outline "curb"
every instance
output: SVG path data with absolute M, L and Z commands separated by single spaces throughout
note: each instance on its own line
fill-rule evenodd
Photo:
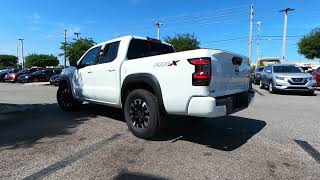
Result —
M 22 85 L 29 86 L 41 86 L 50 85 L 50 83 L 48 82 L 37 82 L 33 83 L 25 83 Z

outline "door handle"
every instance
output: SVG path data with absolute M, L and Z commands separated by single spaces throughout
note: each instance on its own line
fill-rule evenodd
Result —
M 107 71 L 111 72 L 115 71 L 115 69 L 110 69 Z
M 93 72 L 89 71 L 87 73 L 91 74 Z

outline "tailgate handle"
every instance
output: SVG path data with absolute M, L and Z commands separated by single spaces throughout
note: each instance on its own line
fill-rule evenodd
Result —
M 240 66 L 241 66 L 242 62 L 242 58 L 238 57 L 233 57 L 232 60 L 233 65 Z

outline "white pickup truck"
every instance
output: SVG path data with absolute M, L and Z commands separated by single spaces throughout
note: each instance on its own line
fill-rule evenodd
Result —
M 74 66 L 63 70 L 59 82 L 59 88 L 57 92 L 57 100 L 60 107 L 64 110 L 69 111 L 80 106 L 83 101 L 111 106 L 123 109 L 125 119 L 131 132 L 138 137 L 146 139 L 153 137 L 165 123 L 167 114 L 183 115 L 197 117 L 216 117 L 225 116 L 248 107 L 254 95 L 249 82 L 249 73 L 250 67 L 247 58 L 240 55 L 227 52 L 221 50 L 205 49 L 193 50 L 175 53 L 173 46 L 155 39 L 132 36 L 125 36 L 98 44 L 88 50 Z

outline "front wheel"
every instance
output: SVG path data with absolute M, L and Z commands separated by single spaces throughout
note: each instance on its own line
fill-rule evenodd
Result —
M 155 95 L 148 91 L 143 89 L 138 89 L 131 92 L 127 97 L 125 101 L 124 110 L 124 114 L 128 127 L 133 134 L 138 137 L 144 139 L 149 139 L 155 136 L 159 129 L 158 122 L 160 119 L 160 111 L 157 99 Z
M 260 89 L 263 89 L 264 87 L 262 80 L 261 79 L 259 85 Z
M 71 111 L 76 109 L 79 108 L 82 103 L 81 101 L 78 101 L 73 97 L 70 86 L 66 84 L 61 84 L 58 89 L 57 94 L 57 101 L 61 109 L 63 109 L 65 111 Z
M 271 94 L 275 93 L 275 89 L 272 81 L 270 82 L 269 83 L 268 89 Z

